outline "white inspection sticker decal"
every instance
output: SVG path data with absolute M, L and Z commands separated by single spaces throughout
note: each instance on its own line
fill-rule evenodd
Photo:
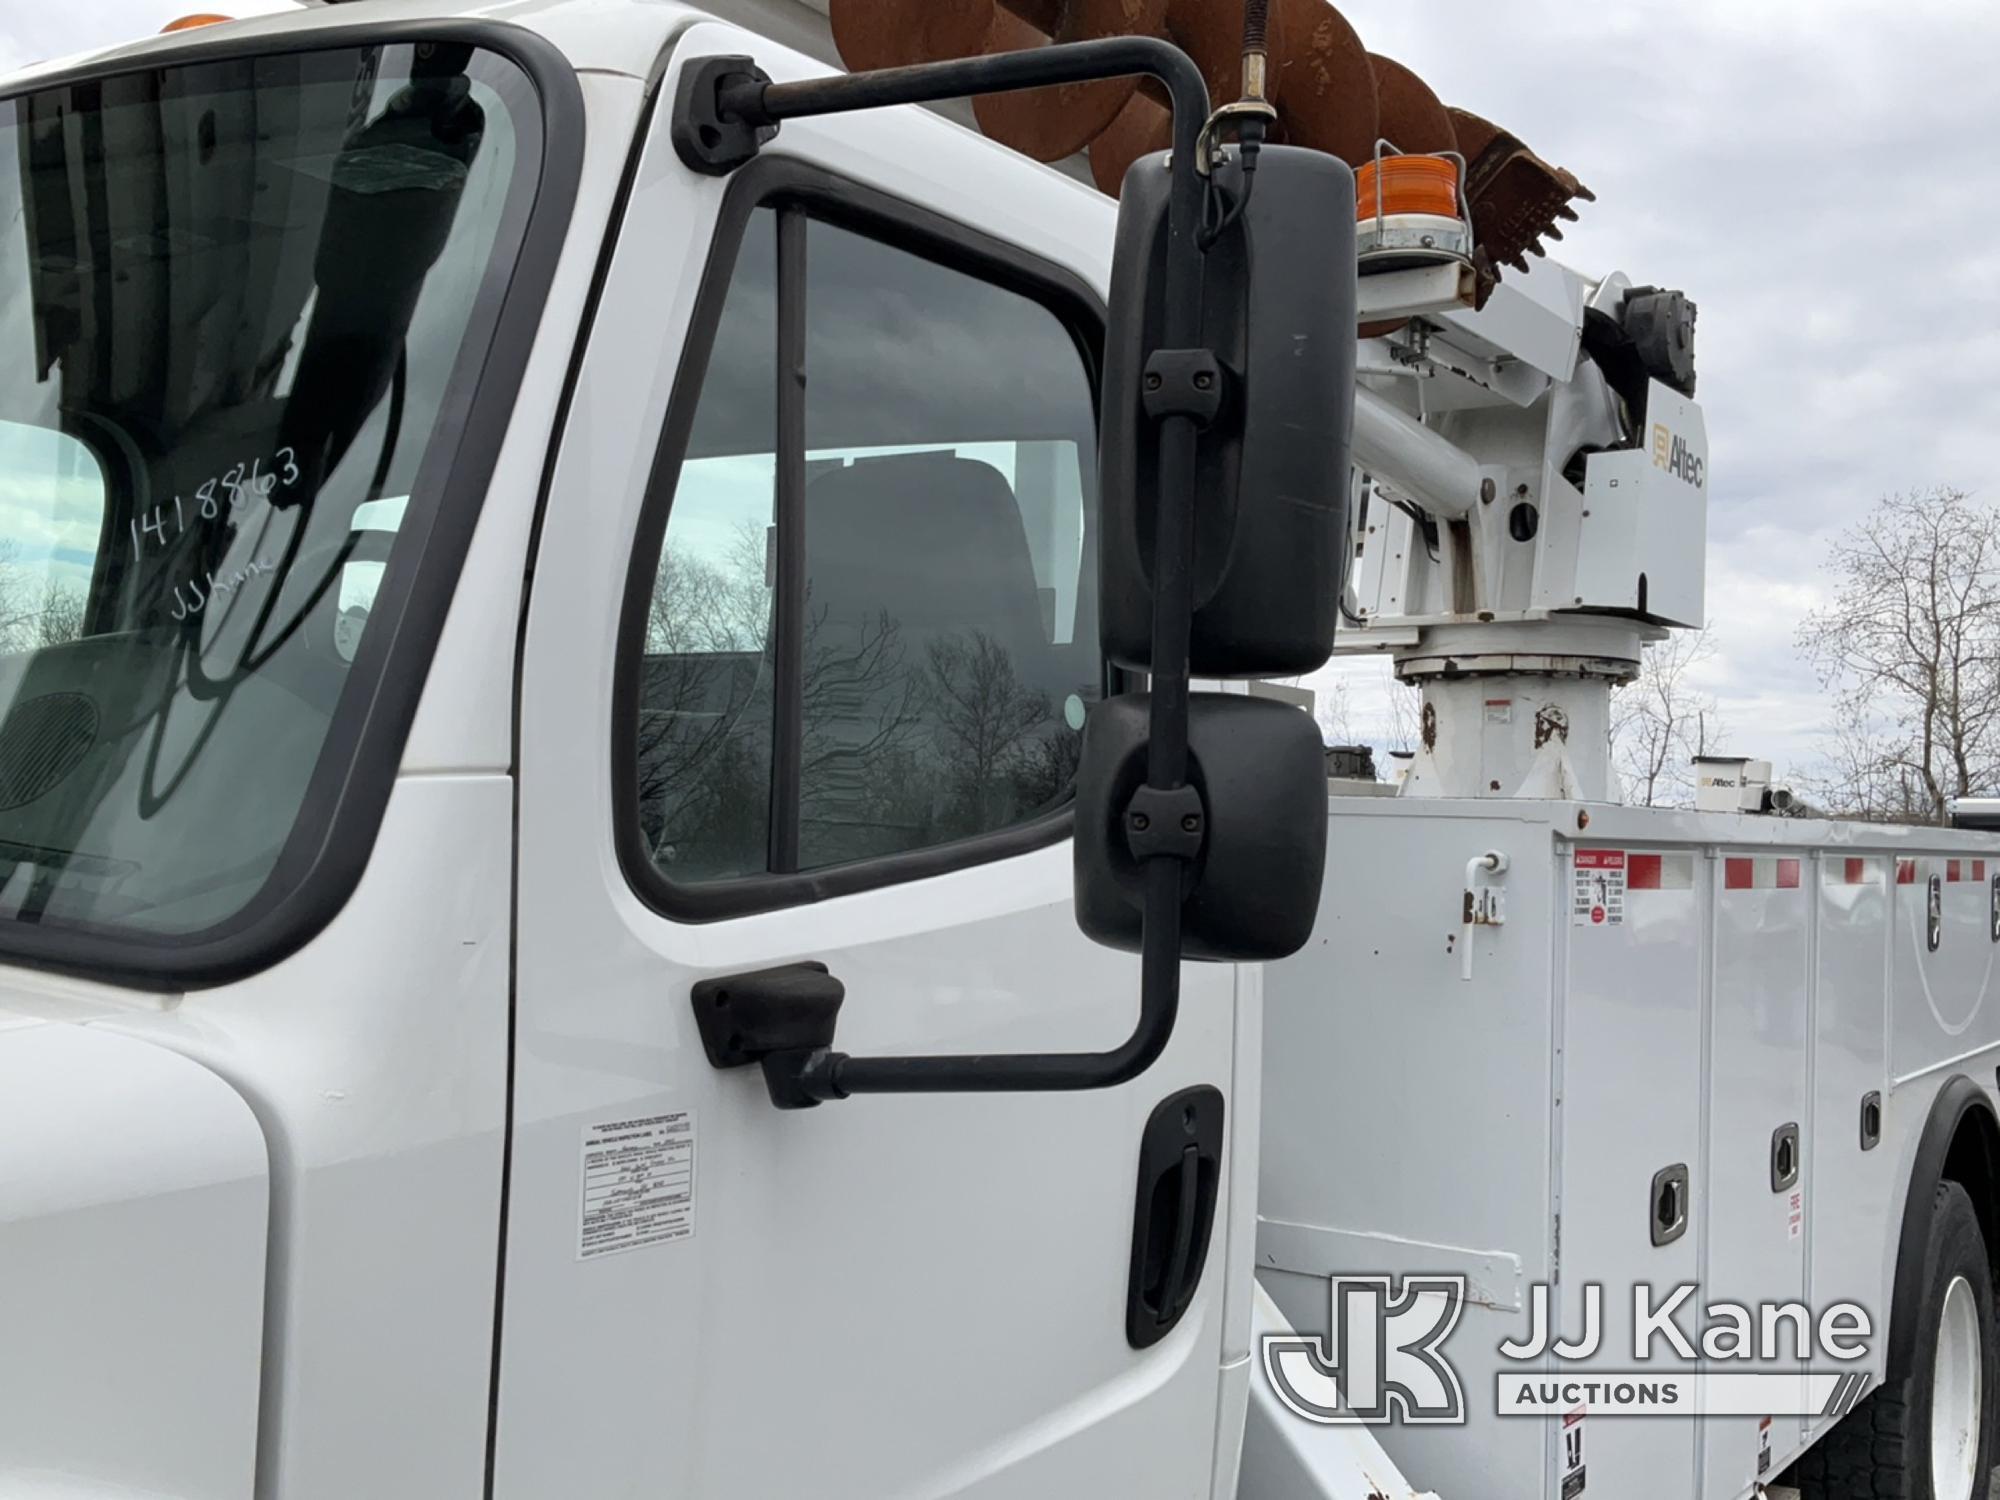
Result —
M 1586 1408 L 1581 1406 L 1573 1409 L 1564 1416 L 1562 1423 L 1563 1450 L 1560 1483 L 1561 1500 L 1576 1500 L 1586 1489 L 1587 1473 L 1584 1444 Z
M 1627 879 L 1627 856 L 1624 850 L 1578 848 L 1574 853 L 1572 897 L 1572 924 L 1577 926 L 1616 927 L 1623 924 Z
M 577 1259 L 586 1260 L 690 1238 L 694 1233 L 695 1135 L 693 1111 L 681 1110 L 654 1116 L 587 1126 L 583 1132 L 580 1157 L 580 1217 Z

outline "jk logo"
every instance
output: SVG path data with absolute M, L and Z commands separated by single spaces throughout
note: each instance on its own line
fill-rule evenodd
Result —
M 1274 1392 L 1289 1410 L 1310 1421 L 1326 1425 L 1459 1424 L 1466 1419 L 1460 1378 L 1440 1350 L 1462 1314 L 1466 1295 L 1465 1277 L 1412 1275 L 1397 1282 L 1388 1277 L 1333 1278 L 1330 1282 L 1328 1340 L 1292 1334 L 1266 1335 L 1262 1341 L 1263 1368 Z

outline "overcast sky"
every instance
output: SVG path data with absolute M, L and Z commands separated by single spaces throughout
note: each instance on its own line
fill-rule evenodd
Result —
M 1699 302 L 1698 368 L 1711 445 L 1709 607 L 1721 648 L 1704 682 L 1722 698 L 1735 749 L 1804 769 L 1827 704 L 1791 644 L 1796 623 L 1815 598 L 1825 541 L 1886 491 L 1948 482 L 1993 497 L 1992 446 L 2000 428 L 2000 172 L 1991 143 L 2000 120 L 2000 7 L 1986 0 L 1404 0 L 1344 0 L 1343 8 L 1370 47 L 1415 67 L 1444 98 L 1503 124 L 1597 191 L 1560 251 L 1576 267 L 1684 289 Z M 158 0 L 93 0 L 89 5 L 8 5 L 0 15 L 0 68 L 154 30 L 166 18 L 197 6 Z M 1363 681 L 1352 691 L 1357 730 L 1374 739 L 1380 694 Z

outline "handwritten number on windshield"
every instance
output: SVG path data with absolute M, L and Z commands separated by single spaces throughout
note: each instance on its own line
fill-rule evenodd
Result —
M 170 513 L 165 506 L 156 505 L 149 516 L 135 517 L 129 522 L 135 556 L 144 554 L 148 536 L 164 551 L 171 538 L 186 532 L 191 508 L 200 520 L 213 522 L 225 514 L 236 515 L 257 500 L 267 500 L 277 488 L 289 489 L 301 478 L 294 449 L 286 445 L 277 450 L 267 471 L 261 458 L 234 465 L 223 474 L 206 479 L 195 490 L 191 504 L 176 493 Z

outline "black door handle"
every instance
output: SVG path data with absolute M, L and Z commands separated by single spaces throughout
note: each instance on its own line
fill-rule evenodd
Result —
M 1141 1139 L 1126 1320 L 1128 1341 L 1135 1349 L 1151 1346 L 1172 1330 L 1191 1303 L 1199 1285 L 1211 1236 L 1218 1194 L 1225 1108 L 1222 1093 L 1206 1085 L 1185 1089 L 1161 1101 L 1150 1116 Z

